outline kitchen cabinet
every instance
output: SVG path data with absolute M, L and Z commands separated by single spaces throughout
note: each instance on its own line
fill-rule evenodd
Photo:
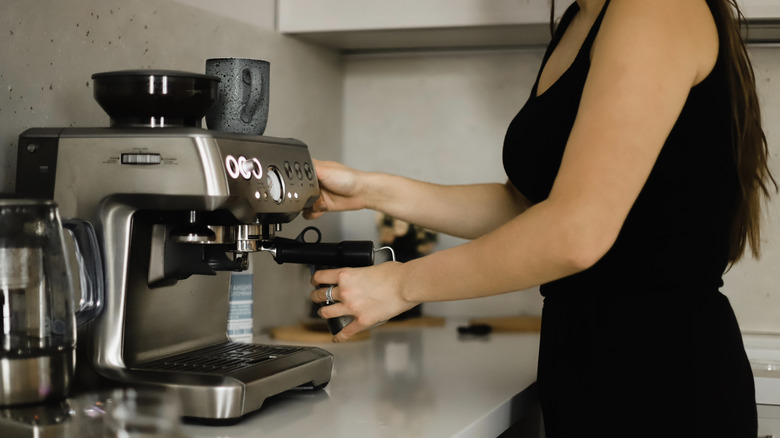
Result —
M 744 15 L 747 19 L 749 24 L 747 33 L 746 34 L 748 41 L 756 43 L 776 43 L 780 42 L 780 2 L 777 0 L 737 0 Z
M 496 46 L 536 45 L 545 44 L 549 39 L 549 0 L 427 0 L 423 2 L 415 0 L 317 0 L 279 0 L 277 8 L 279 32 L 292 35 L 338 49 L 349 50 L 481 47 Z M 560 1 L 561 11 L 566 2 Z
M 751 20 L 780 19 L 780 3 L 776 0 L 737 0 L 738 3 L 744 15 Z
M 549 40 L 549 0 L 427 0 L 423 2 L 411 0 L 277 0 L 277 27 L 279 32 L 343 51 L 357 51 L 509 47 L 545 45 Z M 749 36 L 753 42 L 780 42 L 780 3 L 776 0 L 740 0 L 743 11 L 753 25 Z M 556 13 L 561 14 L 572 0 L 556 0 Z

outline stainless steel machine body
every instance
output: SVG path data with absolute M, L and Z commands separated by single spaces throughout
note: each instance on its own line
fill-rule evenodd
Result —
M 98 234 L 105 263 L 106 298 L 103 313 L 79 331 L 77 377 L 94 373 L 111 381 L 132 385 L 159 385 L 175 390 L 181 397 L 184 416 L 213 419 L 233 419 L 259 408 L 267 397 L 298 386 L 322 387 L 330 381 L 333 355 L 319 348 L 231 343 L 226 335 L 229 273 L 246 267 L 247 253 L 260 250 L 278 230 L 316 200 L 319 190 L 307 145 L 295 140 L 221 133 L 195 128 L 33 128 L 20 135 L 17 170 L 17 193 L 27 196 L 49 198 L 58 203 L 62 217 L 78 217 L 92 222 Z

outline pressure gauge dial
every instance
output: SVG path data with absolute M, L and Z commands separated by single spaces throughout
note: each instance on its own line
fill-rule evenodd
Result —
M 266 183 L 268 194 L 273 201 L 278 204 L 281 204 L 284 199 L 285 188 L 284 181 L 279 170 L 276 167 L 272 166 L 268 169 L 266 176 Z

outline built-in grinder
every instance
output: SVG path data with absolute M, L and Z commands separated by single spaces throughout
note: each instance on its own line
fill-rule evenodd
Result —
M 227 337 L 229 271 L 246 269 L 248 253 L 273 247 L 277 232 L 318 198 L 319 188 L 307 146 L 297 140 L 214 132 L 196 127 L 150 128 L 110 128 L 32 128 L 18 138 L 17 194 L 55 200 L 62 216 L 90 221 L 97 231 L 104 262 L 106 296 L 103 312 L 78 332 L 77 382 L 94 382 L 104 379 L 123 385 L 149 385 L 166 387 L 180 394 L 184 416 L 211 419 L 234 419 L 259 408 L 267 397 L 297 387 L 322 387 L 330 381 L 333 357 L 320 348 L 233 343 Z

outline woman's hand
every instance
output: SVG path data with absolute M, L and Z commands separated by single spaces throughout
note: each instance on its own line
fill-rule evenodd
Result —
M 326 212 L 331 211 L 359 210 L 365 208 L 365 203 L 361 195 L 361 177 L 363 173 L 350 168 L 340 163 L 323 161 L 313 160 L 320 188 L 320 197 L 310 209 L 304 209 L 303 216 L 307 219 L 316 219 Z
M 319 309 L 319 316 L 327 319 L 350 314 L 354 320 L 333 337 L 333 342 L 343 342 L 357 333 L 382 323 L 420 303 L 407 301 L 402 294 L 402 281 L 407 277 L 404 272 L 404 264 L 396 262 L 387 262 L 379 265 L 362 268 L 347 268 L 317 271 L 312 278 L 313 285 L 335 284 L 330 293 L 336 303 Z M 311 293 L 312 301 L 320 303 L 325 302 L 328 287 L 319 287 Z

